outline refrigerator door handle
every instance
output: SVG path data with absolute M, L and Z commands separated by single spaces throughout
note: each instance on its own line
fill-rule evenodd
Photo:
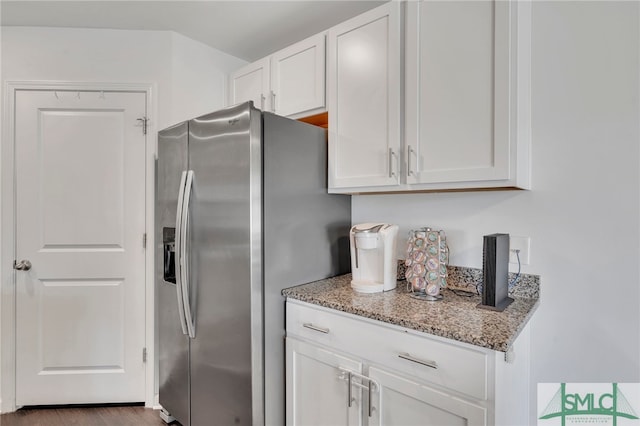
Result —
M 190 338 L 195 338 L 195 317 L 191 306 L 189 294 L 191 287 L 189 269 L 190 266 L 188 244 L 188 233 L 190 202 L 192 193 L 194 174 L 193 170 L 188 170 L 186 177 L 182 210 L 182 219 L 180 231 L 181 236 L 180 258 L 181 266 L 180 270 L 182 275 L 182 294 L 184 313 L 188 334 Z
M 183 245 L 182 236 L 181 232 L 183 219 L 182 216 L 184 195 L 187 172 L 183 171 L 182 173 L 178 197 L 176 220 L 175 249 L 175 270 L 178 311 L 182 331 L 185 336 L 188 332 L 185 317 L 183 302 L 183 293 L 182 288 L 183 286 L 182 277 L 181 258 L 180 258 Z

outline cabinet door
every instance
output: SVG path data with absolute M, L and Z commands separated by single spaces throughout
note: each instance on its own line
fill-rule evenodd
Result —
M 369 367 L 369 376 L 375 385 L 371 395 L 371 415 L 369 419 L 369 426 L 399 425 L 408 426 L 451 426 L 458 425 L 479 426 L 487 424 L 486 408 L 442 392 L 376 367 Z
M 255 107 L 259 108 L 264 111 L 272 111 L 270 91 L 270 61 L 268 57 L 247 65 L 231 74 L 230 79 L 230 104 L 233 105 L 248 101 L 253 101 Z
M 327 101 L 329 116 L 329 163 L 328 184 L 330 189 L 353 188 L 372 186 L 395 186 L 399 184 L 401 135 L 400 128 L 401 63 L 400 2 L 390 2 L 330 29 L 327 38 Z M 337 190 L 331 192 L 354 192 Z
M 407 13 L 406 64 L 406 142 L 405 150 L 407 183 L 440 183 L 506 180 L 513 177 L 514 170 L 510 170 L 510 155 L 516 155 L 510 145 L 515 129 L 512 109 L 515 105 L 514 86 L 516 68 L 512 51 L 510 19 L 515 2 L 507 1 L 476 0 L 447 2 L 435 1 L 409 2 Z
M 271 58 L 271 83 L 275 104 L 275 112 L 280 115 L 289 116 L 325 108 L 325 34 L 323 33 L 302 41 L 273 54 Z
M 362 363 L 335 353 L 330 350 L 295 339 L 288 337 L 286 341 L 286 422 L 288 426 L 323 426 L 362 425 L 362 393 L 358 387 L 350 383 L 346 372 L 361 373 L 362 369 Z M 353 398 L 349 405 L 349 397 Z

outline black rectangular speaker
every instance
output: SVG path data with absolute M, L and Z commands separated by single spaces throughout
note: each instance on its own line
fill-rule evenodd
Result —
M 483 283 L 482 302 L 477 307 L 498 311 L 502 311 L 514 300 L 508 297 L 508 273 L 509 251 L 509 234 L 498 234 L 485 235 L 483 243 Z

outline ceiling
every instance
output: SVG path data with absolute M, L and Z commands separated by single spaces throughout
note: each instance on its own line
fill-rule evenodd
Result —
M 243 0 L 223 1 L 120 1 L 116 0 L 104 1 L 35 1 L 27 0 L 11 1 L 1 0 L 0 5 L 0 16 L 2 26 L 34 26 L 141 30 L 171 30 L 244 60 L 253 61 L 330 27 L 387 1 L 349 0 L 329 0 L 247 1 Z

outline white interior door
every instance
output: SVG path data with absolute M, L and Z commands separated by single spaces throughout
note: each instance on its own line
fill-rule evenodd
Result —
M 145 258 L 142 238 L 145 231 L 145 138 L 139 118 L 146 116 L 146 93 L 111 92 L 25 91 L 16 92 L 15 119 L 16 181 L 16 258 L 31 262 L 30 270 L 16 270 L 16 405 L 27 405 L 144 401 L 145 370 L 142 356 L 145 334 Z

